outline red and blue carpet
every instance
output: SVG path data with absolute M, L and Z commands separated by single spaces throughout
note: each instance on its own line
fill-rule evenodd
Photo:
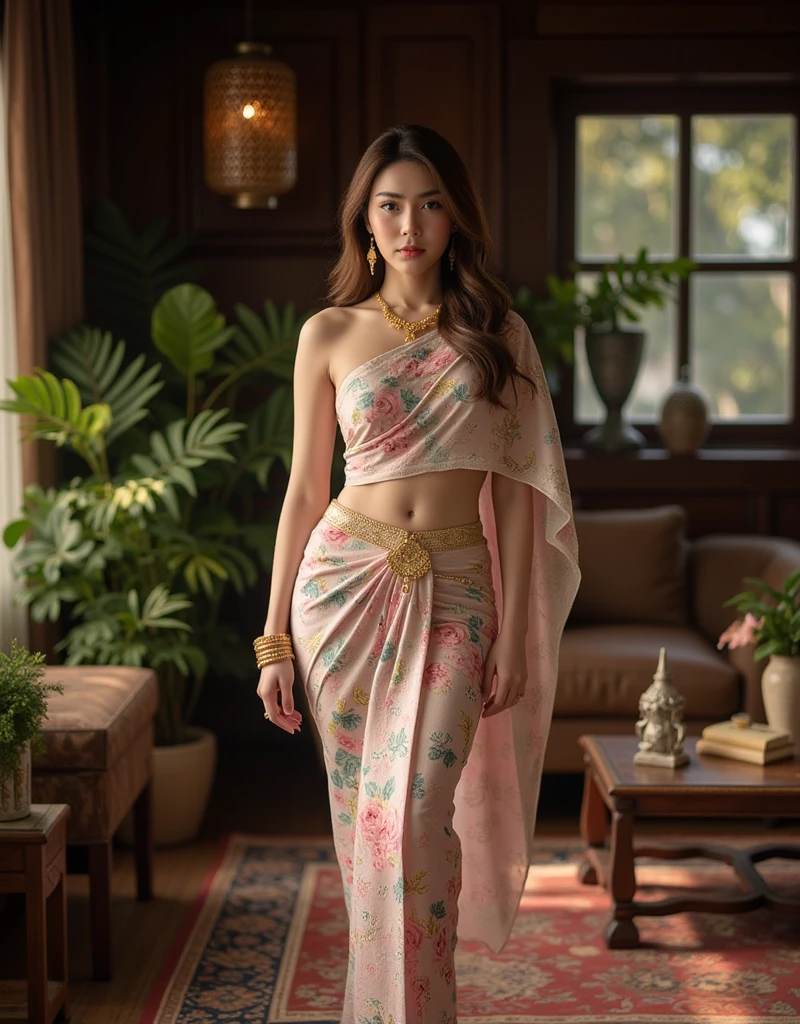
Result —
M 543 840 L 531 870 L 513 935 L 499 957 L 478 942 L 460 941 L 457 950 L 458 1024 L 800 1024 L 800 920 L 760 910 L 744 915 L 689 914 L 637 919 L 643 946 L 633 951 L 608 951 L 603 939 L 608 916 L 608 896 L 598 887 L 581 885 L 575 876 L 581 847 L 572 840 Z M 347 923 L 339 872 L 329 840 L 283 839 L 236 834 L 227 839 L 154 988 L 140 1024 L 339 1024 L 347 959 Z M 638 898 L 657 899 L 699 886 L 717 893 L 738 889 L 730 869 L 706 861 L 645 863 L 637 868 Z M 760 866 L 776 890 L 798 891 L 797 862 L 775 861 Z

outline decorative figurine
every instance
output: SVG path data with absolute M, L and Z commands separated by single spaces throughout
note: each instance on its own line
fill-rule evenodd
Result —
M 671 767 L 679 767 L 689 762 L 689 755 L 682 750 L 685 736 L 685 726 L 683 720 L 684 699 L 671 683 L 671 675 L 666 668 L 666 649 L 661 646 L 658 664 L 651 686 L 640 696 L 639 707 L 641 717 L 636 723 L 636 734 L 640 739 L 639 750 L 634 756 L 634 762 L 641 765 Z

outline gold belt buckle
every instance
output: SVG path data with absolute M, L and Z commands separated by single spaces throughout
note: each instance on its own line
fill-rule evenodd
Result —
M 402 589 L 404 593 L 410 593 L 410 582 L 426 574 L 431 568 L 430 553 L 415 538 L 408 530 L 406 537 L 394 548 L 389 551 L 387 557 L 387 563 L 395 574 L 402 579 L 403 583 Z

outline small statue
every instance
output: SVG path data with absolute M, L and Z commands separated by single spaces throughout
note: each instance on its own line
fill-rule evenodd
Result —
M 661 646 L 658 664 L 651 686 L 642 695 L 639 702 L 640 718 L 636 723 L 636 733 L 640 740 L 639 749 L 633 758 L 636 764 L 652 766 L 679 767 L 689 762 L 689 755 L 682 750 L 686 731 L 683 721 L 684 699 L 671 683 L 671 676 L 666 667 L 666 649 Z

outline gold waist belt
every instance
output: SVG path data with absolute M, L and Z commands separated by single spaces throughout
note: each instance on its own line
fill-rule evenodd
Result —
M 387 549 L 387 563 L 394 573 L 403 580 L 403 592 L 409 593 L 411 581 L 420 578 L 432 568 L 429 552 L 450 550 L 475 545 L 484 541 L 482 521 L 441 529 L 415 532 L 380 522 L 342 505 L 334 498 L 323 514 L 325 520 L 349 535 Z M 457 579 L 467 583 L 473 582 L 468 578 L 435 572 L 434 576 Z

